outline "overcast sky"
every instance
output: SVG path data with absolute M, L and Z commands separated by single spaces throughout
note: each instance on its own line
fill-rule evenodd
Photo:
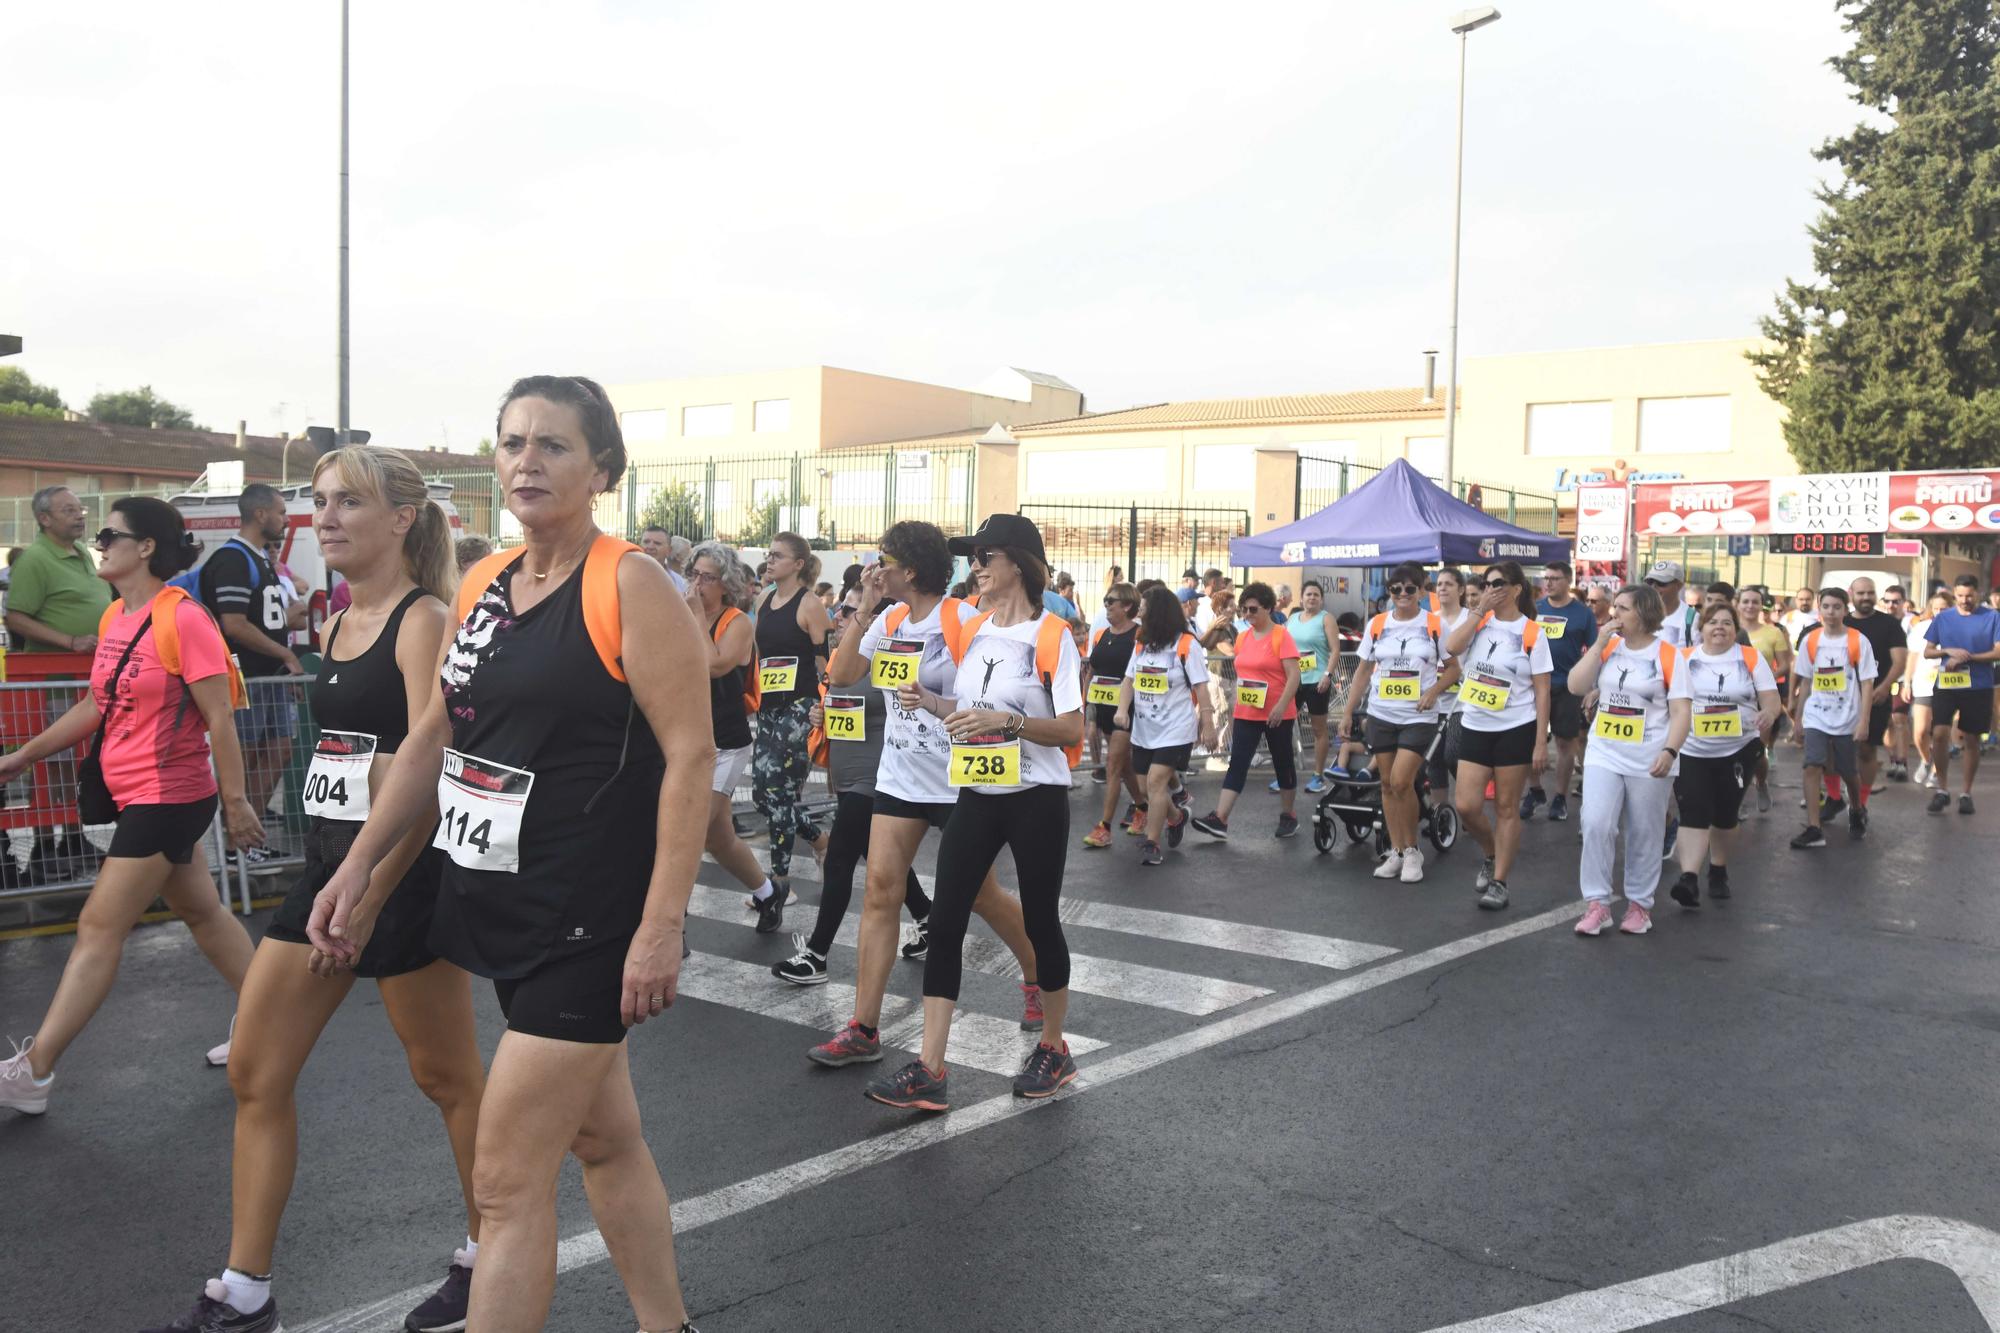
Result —
M 471 449 L 511 377 L 541 370 L 626 380 L 823 363 L 961 386 L 1007 363 L 1063 375 L 1101 409 L 1166 399 L 1414 384 L 1447 329 L 1456 0 L 1061 4 L 523 3 L 353 0 L 353 423 L 386 444 Z M 95 391 L 149 383 L 214 428 L 295 429 L 335 418 L 338 4 L 16 0 L 0 8 L 0 100 L 11 164 L 0 222 L 0 329 L 26 338 L 19 365 L 81 407 Z M 1844 43 L 1830 0 L 1503 0 L 1504 21 L 1471 37 L 1462 355 L 1749 335 L 1783 277 L 1806 272 L 1816 145 L 1858 114 L 1824 60 Z

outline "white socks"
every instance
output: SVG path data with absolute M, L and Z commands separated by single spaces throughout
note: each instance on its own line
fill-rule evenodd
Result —
M 468 1235 L 466 1239 L 464 1248 L 454 1252 L 454 1263 L 458 1266 L 470 1270 L 475 1267 L 479 1244 Z
M 223 1300 L 240 1314 L 255 1314 L 269 1302 L 272 1283 L 270 1275 L 257 1277 L 226 1267 L 219 1280 L 227 1292 Z
M 754 898 L 761 901 L 768 898 L 776 891 L 773 882 L 767 877 L 760 886 L 753 893 Z

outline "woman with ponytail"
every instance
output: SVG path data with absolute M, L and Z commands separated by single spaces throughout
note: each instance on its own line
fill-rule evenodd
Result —
M 230 1249 L 222 1276 L 209 1280 L 190 1314 L 151 1333 L 217 1327 L 261 1329 L 279 1324 L 272 1291 L 273 1253 L 298 1156 L 296 1081 L 322 1031 L 359 976 L 373 978 L 418 1088 L 438 1107 L 450 1139 L 468 1219 L 465 1246 L 440 1245 L 453 1252 L 443 1285 L 407 1318 L 412 1331 L 463 1328 L 480 1223 L 472 1204 L 471 1168 L 484 1079 L 467 973 L 437 956 L 428 943 L 443 854 L 429 846 L 434 820 L 424 820 L 378 868 L 348 927 L 360 950 L 350 968 L 314 951 L 305 933 L 313 902 L 354 841 L 412 723 L 428 702 L 457 577 L 448 523 L 414 464 L 393 450 L 352 445 L 322 457 L 313 473 L 314 529 L 325 562 L 352 588 L 352 604 L 331 618 L 323 631 L 324 654 L 307 694 L 320 733 L 305 780 L 306 864 L 258 947 L 243 988 L 228 1068 L 236 1099 Z

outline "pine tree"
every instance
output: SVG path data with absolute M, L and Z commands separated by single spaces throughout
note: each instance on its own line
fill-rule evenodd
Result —
M 1803 471 L 1857 471 L 2000 465 L 2000 132 L 2000 19 L 1991 0 L 1837 0 L 1854 46 L 1828 63 L 1852 85 L 1854 101 L 1875 114 L 1850 133 L 1826 142 L 1814 155 L 1839 167 L 1840 179 L 1817 192 L 1823 210 L 1811 228 L 1815 281 L 1789 282 L 1762 330 L 1776 347 L 1751 354 L 1766 392 L 1788 408 L 1787 445 Z

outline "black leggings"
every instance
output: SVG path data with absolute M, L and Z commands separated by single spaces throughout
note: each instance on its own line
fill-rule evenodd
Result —
M 1295 719 L 1272 722 L 1248 720 L 1238 717 L 1233 722 L 1229 768 L 1222 782 L 1223 789 L 1241 793 L 1244 789 L 1249 768 L 1260 741 L 1268 739 L 1268 747 L 1272 757 L 1274 774 L 1282 791 L 1296 788 L 1295 750 L 1293 734 Z
M 1058 912 L 1070 825 L 1069 788 L 1037 784 L 1006 795 L 985 795 L 969 790 L 961 792 L 943 833 L 937 862 L 936 897 L 930 920 L 930 947 L 925 966 L 923 995 L 957 1000 L 960 989 L 963 941 L 980 887 L 1003 846 L 1012 848 L 1027 934 L 1034 950 L 1040 989 L 1053 992 L 1067 989 L 1071 963 Z
M 839 793 L 823 870 L 824 877 L 816 922 L 807 946 L 821 958 L 826 957 L 850 904 L 856 866 L 867 850 L 874 806 L 872 795 L 855 792 Z M 931 904 L 913 869 L 906 873 L 905 905 L 913 918 L 921 921 L 929 915 Z

